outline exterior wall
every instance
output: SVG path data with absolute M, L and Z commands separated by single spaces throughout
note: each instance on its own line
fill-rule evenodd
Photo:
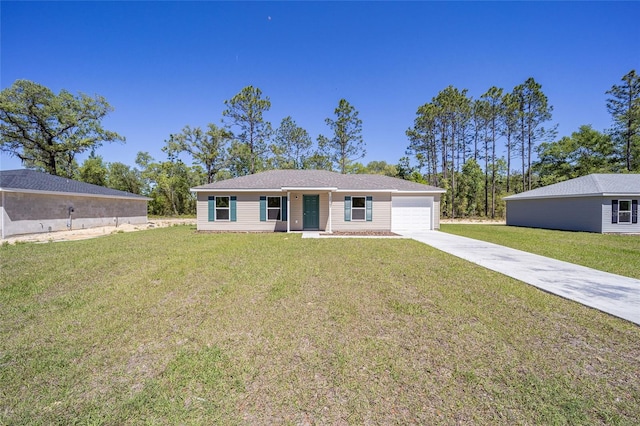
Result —
M 2 205 L 0 221 L 0 226 L 3 237 L 24 234 L 49 232 L 73 229 L 79 229 L 122 224 L 142 224 L 147 223 L 147 201 L 139 199 L 130 199 L 91 197 L 68 195 L 57 195 L 22 193 L 2 191 Z M 69 207 L 73 207 L 74 211 L 69 219 Z
M 204 231 L 262 231 L 266 232 L 281 231 L 286 231 L 287 227 L 286 222 L 282 221 L 260 221 L 260 196 L 285 196 L 287 193 L 277 192 L 242 192 L 234 193 L 230 192 L 220 193 L 213 192 L 209 193 L 197 192 L 197 230 Z M 208 221 L 208 197 L 217 195 L 224 196 L 236 196 L 236 221 Z
M 329 213 L 331 209 L 331 231 L 390 231 L 392 210 L 391 193 L 379 193 L 357 192 L 350 193 L 340 192 L 331 192 L 332 206 L 329 210 L 329 192 L 315 191 L 269 192 L 210 192 L 197 192 L 197 229 L 201 231 L 254 231 L 270 232 L 287 230 L 287 221 L 260 221 L 260 196 L 288 196 L 289 208 L 289 230 L 294 231 L 303 231 L 303 195 L 319 195 L 319 230 L 324 231 L 329 230 Z M 217 195 L 236 196 L 236 221 L 208 221 L 208 197 Z M 373 200 L 372 211 L 372 221 L 344 221 L 344 196 L 372 196 Z M 432 210 L 434 229 L 439 229 L 440 194 L 427 194 L 434 199 Z
M 640 196 L 635 197 L 607 197 L 601 199 L 601 205 L 602 217 L 601 228 L 603 233 L 640 233 L 640 220 L 636 223 L 612 223 L 611 217 L 612 215 L 612 199 L 623 200 L 639 200 L 640 205 Z
M 348 193 L 340 192 L 331 194 L 333 198 L 332 217 L 332 231 L 362 231 L 366 230 L 377 231 L 391 231 L 391 193 L 372 193 L 360 192 Z M 344 221 L 344 196 L 373 196 L 372 213 L 372 221 Z
M 525 200 L 506 200 L 506 225 L 563 230 L 593 232 L 602 233 L 603 203 L 601 197 L 578 197 L 572 198 L 533 199 Z M 611 213 L 609 204 L 609 219 Z

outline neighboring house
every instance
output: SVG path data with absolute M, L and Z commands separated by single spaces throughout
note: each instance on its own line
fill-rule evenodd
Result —
M 445 190 L 435 187 L 381 175 L 342 174 L 320 170 L 273 170 L 199 186 L 191 189 L 197 196 L 197 229 L 204 231 L 286 231 L 317 230 L 329 232 L 340 231 L 390 231 L 439 229 L 440 196 Z
M 14 235 L 87 228 L 110 225 L 115 226 L 125 223 L 136 224 L 143 224 L 147 222 L 147 197 L 81 182 L 32 170 L 22 169 L 0 171 L 0 237 L 4 238 Z
M 602 233 L 640 233 L 640 225 L 638 221 L 638 203 L 640 199 L 640 174 L 592 174 L 503 198 L 506 202 L 506 225 Z

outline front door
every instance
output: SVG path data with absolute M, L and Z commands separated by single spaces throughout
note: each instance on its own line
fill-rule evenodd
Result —
M 319 229 L 319 195 L 303 195 L 303 229 Z

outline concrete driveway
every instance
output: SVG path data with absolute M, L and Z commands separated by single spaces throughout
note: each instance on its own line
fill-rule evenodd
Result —
M 479 265 L 535 286 L 543 290 L 589 306 L 640 325 L 640 280 L 604 272 L 490 243 L 436 231 L 425 231 L 421 232 L 406 232 L 402 235 Z

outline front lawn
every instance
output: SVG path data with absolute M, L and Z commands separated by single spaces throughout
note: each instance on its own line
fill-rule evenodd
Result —
M 630 235 L 600 234 L 580 232 L 561 231 L 490 224 L 441 224 L 441 231 L 489 242 L 589 267 L 603 271 L 617 274 L 633 278 L 640 279 L 640 235 Z
M 0 424 L 460 424 L 637 424 L 640 419 L 640 328 L 630 323 L 552 295 L 411 240 L 387 239 L 301 239 L 299 234 L 198 234 L 188 225 L 71 242 L 0 246 Z

